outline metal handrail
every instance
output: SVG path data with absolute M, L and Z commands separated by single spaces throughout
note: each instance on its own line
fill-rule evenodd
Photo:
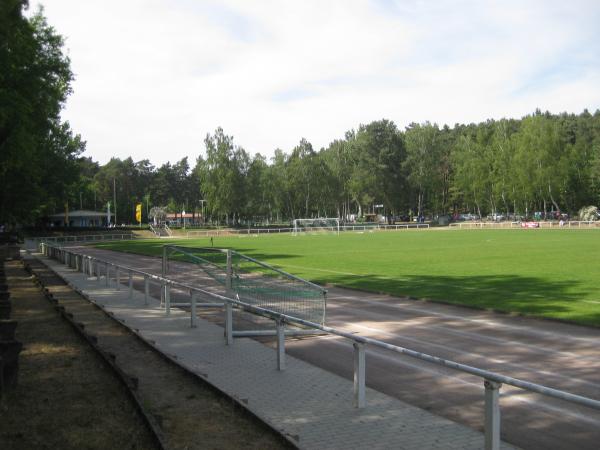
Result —
M 280 269 L 246 255 L 240 253 L 234 250 L 229 250 L 234 254 L 235 254 L 241 258 L 254 263 L 265 268 L 272 270 L 287 278 L 289 278 L 301 282 L 318 290 L 323 294 L 327 293 L 326 289 L 316 284 L 284 271 Z M 194 258 L 195 254 L 189 252 L 188 248 L 176 245 L 165 245 L 166 248 L 170 249 L 174 249 Z M 226 254 L 229 249 L 225 249 L 210 247 L 200 247 L 196 249 L 206 251 Z M 214 263 L 210 263 L 217 267 Z
M 322 294 L 327 294 L 327 290 L 324 288 L 316 284 L 284 271 L 268 264 L 255 259 L 246 255 L 244 255 L 236 251 L 232 250 L 232 252 L 240 257 L 263 267 L 274 271 L 284 276 L 295 280 L 311 286 L 318 290 L 320 290 Z
M 104 234 L 90 234 L 63 236 L 50 236 L 42 237 L 26 238 L 25 243 L 26 248 L 29 249 L 37 248 L 41 242 L 52 242 L 56 243 L 63 242 L 84 242 L 95 241 L 114 240 L 118 238 L 121 240 L 135 239 L 135 234 L 131 233 L 106 233 Z
M 201 293 L 215 299 L 221 300 L 227 308 L 226 319 L 226 337 L 228 345 L 233 342 L 231 307 L 236 306 L 242 309 L 276 321 L 278 334 L 278 367 L 283 370 L 280 364 L 283 327 L 285 323 L 303 326 L 348 339 L 354 342 L 355 354 L 355 374 L 354 379 L 355 407 L 365 407 L 364 345 L 370 345 L 403 354 L 414 358 L 474 375 L 484 379 L 485 394 L 485 449 L 499 450 L 500 432 L 499 390 L 502 383 L 594 409 L 600 410 L 600 401 L 590 398 L 489 371 L 388 343 L 377 339 L 362 336 L 249 304 L 245 302 L 160 276 L 117 264 L 95 257 L 65 250 L 61 248 L 42 243 L 42 252 L 47 256 L 56 257 L 46 250 L 49 247 L 66 254 L 71 254 L 129 271 L 130 274 L 136 273 L 157 281 L 164 286 L 172 286 L 190 291 L 193 300 L 193 293 Z M 195 306 L 192 302 L 191 313 L 195 314 Z M 165 308 L 168 316 L 170 304 L 166 304 Z
M 521 228 L 521 222 L 515 221 L 484 222 L 478 221 L 479 222 L 465 221 L 463 222 L 457 222 L 448 224 L 450 228 L 468 228 L 466 229 L 477 228 Z M 538 222 L 540 226 L 540 229 L 549 228 L 558 228 L 562 229 L 571 228 L 579 228 L 591 229 L 600 227 L 600 221 L 567 221 L 561 226 L 559 221 L 544 221 L 536 220 L 533 222 Z M 583 228 L 582 225 L 586 225 Z

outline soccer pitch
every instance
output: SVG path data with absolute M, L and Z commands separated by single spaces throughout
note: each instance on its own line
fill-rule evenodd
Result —
M 388 232 L 325 234 L 292 236 L 288 234 L 251 236 L 213 237 L 214 247 L 233 249 L 319 284 L 329 284 L 389 294 L 441 301 L 449 303 L 565 320 L 582 324 L 600 326 L 600 294 L 598 286 L 600 251 L 600 230 L 433 230 Z M 101 248 L 159 256 L 165 243 L 192 247 L 210 247 L 210 238 L 193 239 L 146 240 L 97 244 Z

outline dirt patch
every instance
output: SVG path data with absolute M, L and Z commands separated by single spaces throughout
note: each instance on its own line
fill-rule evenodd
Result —
M 36 275 L 62 307 L 73 316 L 73 321 L 84 326 L 85 332 L 96 337 L 98 346 L 104 351 L 113 355 L 121 370 L 136 380 L 137 388 L 136 392 L 146 412 L 159 427 L 166 448 L 183 449 L 201 448 L 206 449 L 238 448 L 261 449 L 293 448 L 285 439 L 251 414 L 207 383 L 170 362 L 101 310 L 72 290 L 58 277 L 38 261 L 31 261 L 31 267 Z
M 12 318 L 19 321 L 15 337 L 25 345 L 20 357 L 19 383 L 16 389 L 8 392 L 0 406 L 0 448 L 12 449 L 53 448 L 59 449 L 108 448 L 149 449 L 158 448 L 153 437 L 129 398 L 125 389 L 103 361 L 73 330 L 56 312 L 18 261 L 4 263 L 13 306 Z

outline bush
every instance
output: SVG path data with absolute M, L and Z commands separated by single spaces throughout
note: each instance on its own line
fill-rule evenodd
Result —
M 598 208 L 595 206 L 587 206 L 580 209 L 578 214 L 581 221 L 593 221 L 598 220 Z

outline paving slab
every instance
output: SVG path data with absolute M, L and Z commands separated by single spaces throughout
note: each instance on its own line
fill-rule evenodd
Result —
M 302 449 L 436 449 L 480 449 L 484 447 L 484 437 L 482 433 L 425 411 L 369 388 L 366 389 L 367 407 L 359 409 L 353 407 L 353 382 L 290 356 L 286 355 L 286 371 L 277 370 L 275 350 L 249 338 L 236 338 L 232 346 L 225 345 L 224 328 L 198 317 L 196 328 L 190 328 L 190 313 L 173 307 L 168 317 L 157 298 L 150 298 L 146 306 L 143 292 L 134 291 L 131 299 L 125 284 L 118 290 L 112 281 L 108 287 L 104 281 L 78 272 L 54 260 L 35 255 L 76 290 L 134 331 L 143 339 L 190 371 L 194 373 L 235 399 Z M 515 448 L 503 442 L 501 448 L 508 449 Z

